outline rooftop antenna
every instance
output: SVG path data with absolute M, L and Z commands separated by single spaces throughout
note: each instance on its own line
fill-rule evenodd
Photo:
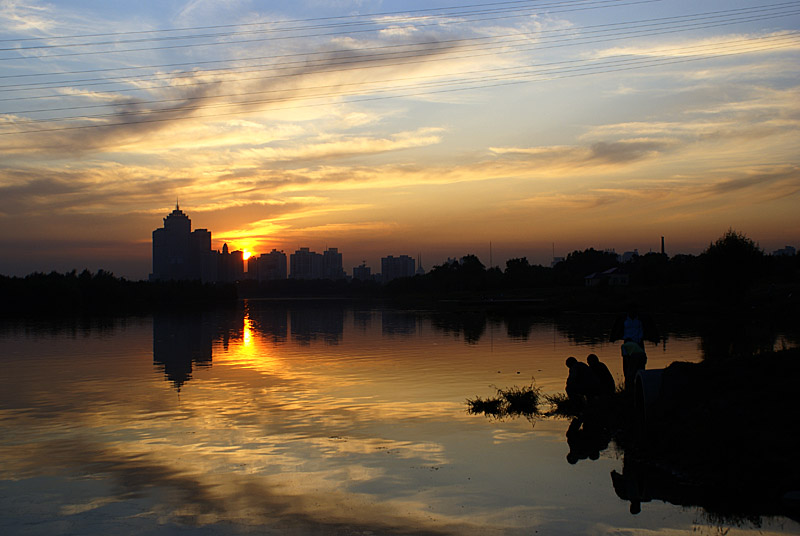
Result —
M 490 264 L 489 268 L 491 268 L 493 267 L 492 254 L 492 243 L 490 240 L 489 246 L 490 260 Z

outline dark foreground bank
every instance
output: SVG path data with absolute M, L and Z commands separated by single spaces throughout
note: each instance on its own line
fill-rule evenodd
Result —
M 577 405 L 562 395 L 541 396 L 534 387 L 499 390 L 496 396 L 486 399 L 476 398 L 468 401 L 470 412 L 499 417 L 519 415 L 572 418 L 567 435 L 570 450 L 569 463 L 576 463 L 582 459 L 595 459 L 612 441 L 623 454 L 623 473 L 612 472 L 611 479 L 617 495 L 630 503 L 632 513 L 638 513 L 642 502 L 660 500 L 687 506 L 701 506 L 710 516 L 728 520 L 745 520 L 758 525 L 762 516 L 781 515 L 800 520 L 800 462 L 800 435 L 796 431 L 800 399 L 800 348 L 738 358 L 707 360 L 700 363 L 675 362 L 660 372 L 660 385 L 648 394 L 619 392 L 610 398 Z M 549 403 L 549 410 L 539 406 Z

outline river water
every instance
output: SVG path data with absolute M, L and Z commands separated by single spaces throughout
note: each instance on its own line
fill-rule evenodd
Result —
M 612 485 L 611 472 L 623 473 L 624 455 L 612 441 L 578 453 L 564 440 L 569 421 L 547 418 L 498 420 L 467 413 L 467 398 L 492 396 L 497 388 L 535 384 L 546 393 L 563 392 L 566 356 L 597 353 L 619 381 L 622 375 L 618 344 L 606 340 L 614 318 L 596 315 L 551 319 L 470 311 L 443 312 L 307 302 L 279 303 L 250 301 L 226 309 L 136 317 L 50 321 L 7 321 L 0 326 L 0 534 L 503 534 L 769 534 L 800 533 L 800 524 L 784 517 L 765 517 L 755 521 L 721 519 L 696 506 L 677 506 L 643 493 L 637 515 Z M 665 324 L 659 343 L 648 343 L 648 368 L 660 368 L 675 360 L 698 361 L 713 344 L 694 333 Z M 783 335 L 771 334 L 757 344 L 778 347 L 795 345 Z

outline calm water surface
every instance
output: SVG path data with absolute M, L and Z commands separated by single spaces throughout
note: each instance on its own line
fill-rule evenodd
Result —
M 566 356 L 597 353 L 619 380 L 622 374 L 617 345 L 605 340 L 613 319 L 596 315 L 559 323 L 527 317 L 495 317 L 473 312 L 451 314 L 349 306 L 250 302 L 228 310 L 66 323 L 13 322 L 0 326 L 0 423 L 0 534 L 664 534 L 800 534 L 799 524 L 785 518 L 763 518 L 760 526 L 714 519 L 698 507 L 680 507 L 656 499 L 642 503 L 642 512 L 633 516 L 612 485 L 610 471 L 622 472 L 624 455 L 613 444 L 597 446 L 600 457 L 567 463 L 566 420 L 497 420 L 467 414 L 465 399 L 494 394 L 494 388 L 535 384 L 548 393 L 563 392 Z M 698 336 L 663 328 L 662 342 L 648 345 L 648 368 L 663 367 L 675 360 L 699 361 L 705 343 Z M 763 345 L 792 345 L 786 338 L 772 337 Z

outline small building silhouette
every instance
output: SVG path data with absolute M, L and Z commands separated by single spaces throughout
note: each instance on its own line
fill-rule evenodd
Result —
M 622 272 L 618 267 L 613 267 L 602 272 L 594 272 L 584 277 L 585 287 L 593 287 L 606 285 L 609 286 L 627 286 L 629 283 L 629 275 Z
M 793 247 L 788 245 L 783 248 L 773 251 L 772 256 L 792 256 L 796 255 L 796 249 Z
M 363 281 L 370 281 L 374 279 L 371 273 L 371 268 L 367 266 L 365 262 L 362 262 L 362 264 L 353 268 L 353 279 Z

